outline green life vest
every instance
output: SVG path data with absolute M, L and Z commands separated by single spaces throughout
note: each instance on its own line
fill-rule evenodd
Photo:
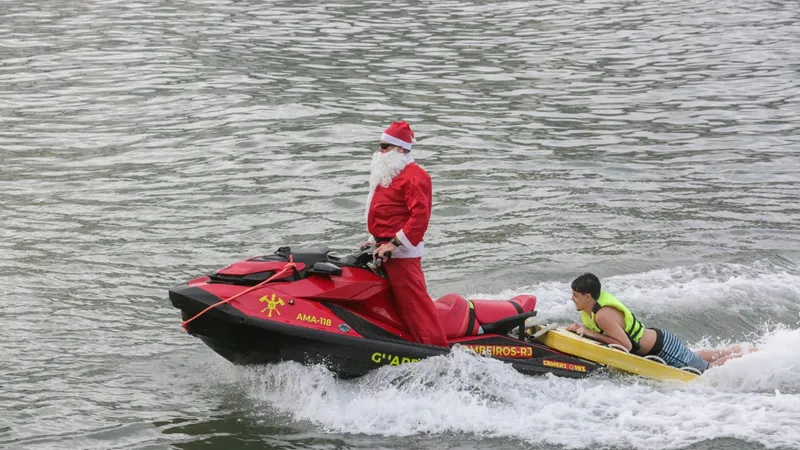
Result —
M 611 307 L 616 309 L 624 314 L 625 324 L 624 331 L 628 336 L 632 345 L 632 352 L 638 352 L 640 339 L 644 335 L 645 327 L 633 314 L 628 308 L 608 292 L 602 292 L 598 298 L 591 314 L 581 311 L 581 319 L 584 326 L 598 333 L 603 333 L 594 320 L 597 312 L 603 307 Z

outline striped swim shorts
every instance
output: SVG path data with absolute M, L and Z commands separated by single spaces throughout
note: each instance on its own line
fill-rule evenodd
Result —
M 671 331 L 654 328 L 657 335 L 656 342 L 648 354 L 657 356 L 665 361 L 667 365 L 681 369 L 685 367 L 691 367 L 703 372 L 708 369 L 710 364 L 683 344 Z

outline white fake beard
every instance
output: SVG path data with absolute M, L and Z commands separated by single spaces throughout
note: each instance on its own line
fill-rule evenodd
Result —
M 394 150 L 384 153 L 376 151 L 373 156 L 371 165 L 370 184 L 370 189 L 375 189 L 379 183 L 384 187 L 388 187 L 395 176 L 397 176 L 405 167 L 407 163 L 406 155 L 396 150 Z

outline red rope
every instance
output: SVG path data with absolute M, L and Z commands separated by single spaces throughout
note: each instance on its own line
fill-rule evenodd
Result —
M 210 306 L 205 309 L 188 320 L 182 322 L 181 326 L 188 332 L 188 328 L 187 327 L 189 323 L 201 316 L 210 310 L 215 308 L 220 305 L 225 304 L 243 295 L 253 291 L 261 287 L 269 282 L 282 276 L 286 273 L 296 268 L 296 264 L 293 261 L 292 255 L 289 256 L 289 261 L 283 269 L 266 280 L 248 289 Z

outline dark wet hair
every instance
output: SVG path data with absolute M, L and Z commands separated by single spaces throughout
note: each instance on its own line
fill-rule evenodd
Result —
M 591 273 L 586 273 L 573 280 L 571 287 L 573 291 L 583 294 L 590 293 L 593 299 L 597 300 L 599 298 L 601 290 L 601 283 L 597 276 Z

